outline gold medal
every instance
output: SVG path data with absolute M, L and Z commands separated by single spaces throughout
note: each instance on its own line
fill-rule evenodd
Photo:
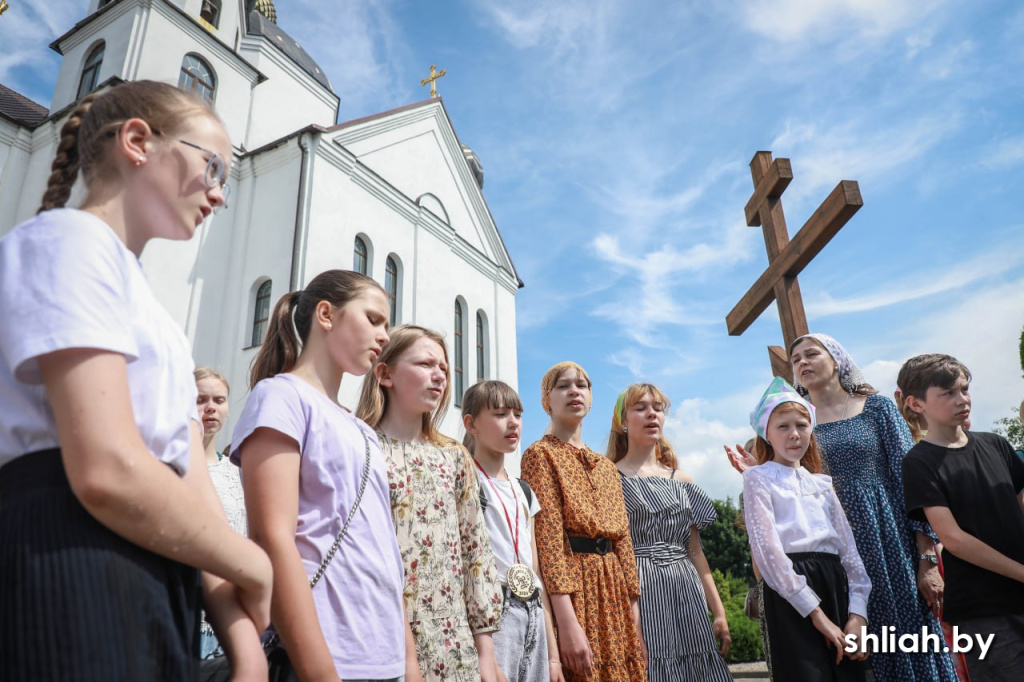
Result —
M 517 598 L 524 601 L 530 599 L 535 594 L 537 587 L 532 570 L 526 565 L 521 563 L 517 563 L 512 565 L 508 568 L 506 578 L 509 589 Z

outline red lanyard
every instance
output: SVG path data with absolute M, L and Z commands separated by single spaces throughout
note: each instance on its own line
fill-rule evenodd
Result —
M 512 535 L 513 539 L 515 554 L 515 562 L 520 563 L 518 546 L 519 530 L 519 513 L 520 511 L 514 485 L 510 485 L 515 502 L 516 508 L 516 524 L 513 531 L 511 519 L 505 504 L 493 483 L 491 478 L 475 458 L 473 461 L 484 476 L 502 507 L 506 518 L 507 524 Z

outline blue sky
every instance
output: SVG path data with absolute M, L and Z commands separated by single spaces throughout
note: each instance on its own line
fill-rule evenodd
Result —
M 1013 2 L 870 0 L 780 0 L 665 3 L 645 0 L 449 0 L 427 4 L 410 0 L 278 1 L 279 23 L 321 63 L 341 98 L 343 121 L 425 99 L 420 83 L 432 62 L 449 73 L 438 85 L 459 136 L 479 154 L 486 172 L 485 195 L 525 284 L 518 298 L 519 385 L 526 404 L 525 443 L 538 438 L 547 424 L 539 404 L 539 379 L 548 366 L 565 358 L 581 362 L 595 379 L 595 407 L 583 430 L 590 446 L 602 450 L 616 393 L 635 380 L 653 381 L 673 398 L 668 430 L 686 468 L 714 496 L 736 495 L 742 485 L 721 454 L 721 444 L 748 438 L 747 414 L 771 378 L 765 346 L 782 343 L 774 305 L 741 337 L 727 336 L 724 317 L 767 265 L 760 229 L 746 227 L 742 210 L 752 191 L 748 162 L 758 149 L 791 159 L 795 178 L 782 199 L 793 235 L 840 179 L 858 180 L 866 204 L 800 277 L 810 327 L 841 339 L 877 388 L 891 395 L 901 361 L 919 352 L 949 352 L 974 371 L 974 428 L 987 429 L 1024 397 L 1016 346 L 1024 318 L 1024 58 L 1024 8 Z M 44 47 L 85 13 L 85 0 L 17 1 L 0 21 L 0 82 L 48 104 L 59 57 Z

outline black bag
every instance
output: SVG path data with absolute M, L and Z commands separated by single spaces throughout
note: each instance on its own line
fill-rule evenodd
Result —
M 268 682 L 297 682 L 297 678 L 289 659 L 287 653 L 276 637 L 275 637 L 264 646 L 264 651 L 267 657 L 269 671 Z M 200 668 L 199 682 L 229 682 L 231 678 L 231 669 L 227 657 L 223 655 L 201 661 Z
M 350 523 L 356 514 L 368 481 L 371 464 L 371 453 L 368 438 L 360 429 L 364 439 L 366 457 L 360 483 L 360 487 L 351 512 L 332 546 L 327 553 L 314 577 L 310 579 L 310 589 L 314 587 L 323 575 L 327 567 L 333 558 L 348 530 Z M 267 658 L 269 671 L 268 682 L 298 682 L 286 651 L 276 633 L 263 646 Z M 226 654 L 202 660 L 200 664 L 200 682 L 230 682 L 231 670 Z

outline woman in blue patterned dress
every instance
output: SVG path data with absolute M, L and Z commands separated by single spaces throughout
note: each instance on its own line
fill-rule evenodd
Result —
M 644 640 L 648 650 L 648 682 L 732 682 L 725 659 L 731 643 L 726 615 L 699 538 L 699 533 L 718 518 L 710 498 L 688 475 L 676 468 L 676 457 L 662 431 L 669 400 L 652 384 L 638 383 L 627 388 L 617 399 L 607 451 L 608 458 L 618 466 L 642 593 L 639 602 Z M 714 622 L 707 620 L 710 609 Z
M 929 526 L 906 518 L 902 478 L 902 459 L 913 443 L 909 429 L 894 403 L 867 384 L 861 371 L 839 342 L 825 334 L 810 334 L 796 339 L 789 350 L 795 386 L 816 407 L 817 425 L 814 430 L 824 458 L 824 464 L 852 528 L 857 546 L 871 579 L 872 589 L 869 601 L 869 632 L 882 636 L 882 626 L 894 626 L 896 635 L 914 633 L 920 636 L 923 627 L 943 640 L 936 614 L 941 607 L 943 584 L 937 568 L 934 533 Z M 957 682 L 957 676 L 948 652 L 927 653 L 873 653 L 869 659 L 877 682 Z M 755 463 L 741 447 L 739 458 L 729 453 L 735 467 L 742 470 Z

